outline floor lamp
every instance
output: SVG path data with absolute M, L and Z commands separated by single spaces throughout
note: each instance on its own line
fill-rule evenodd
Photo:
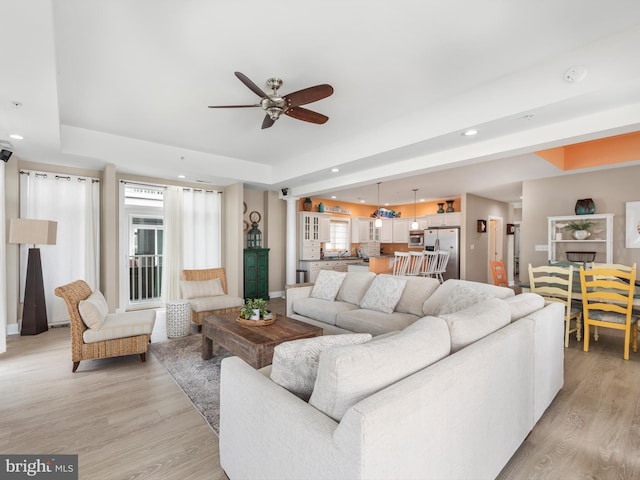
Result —
M 48 323 L 44 290 L 40 252 L 36 245 L 56 245 L 57 222 L 45 220 L 25 219 L 10 219 L 9 243 L 16 244 L 30 244 L 34 247 L 29 249 L 22 319 L 21 335 L 36 335 L 48 330 Z

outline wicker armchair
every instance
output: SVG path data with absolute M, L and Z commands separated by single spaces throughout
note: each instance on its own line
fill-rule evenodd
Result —
M 198 299 L 191 299 L 190 302 L 192 306 L 192 322 L 198 325 L 198 331 L 201 331 L 202 327 L 203 319 L 207 316 L 218 313 L 222 313 L 239 312 L 243 303 L 243 299 L 238 297 L 229 297 L 228 293 L 225 268 L 212 268 L 210 269 L 190 269 L 183 270 L 181 276 L 183 281 L 204 281 L 220 278 L 222 288 L 225 294 L 217 303 L 220 308 L 202 308 L 199 304 Z
M 73 365 L 72 372 L 75 373 L 81 361 L 85 360 L 107 358 L 128 355 L 139 354 L 141 361 L 145 363 L 147 347 L 150 342 L 150 335 L 155 319 L 155 311 L 128 312 L 119 314 L 110 314 L 106 316 L 119 323 L 124 319 L 141 320 L 148 325 L 149 334 L 143 334 L 88 343 L 84 342 L 84 332 L 88 329 L 81 317 L 78 307 L 81 300 L 85 300 L 91 295 L 92 291 L 88 284 L 82 280 L 78 280 L 55 289 L 55 295 L 62 298 L 65 302 L 68 310 L 70 321 L 72 357 Z

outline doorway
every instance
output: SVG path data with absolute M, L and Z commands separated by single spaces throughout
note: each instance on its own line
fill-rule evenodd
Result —
M 487 273 L 488 283 L 492 283 L 491 261 L 496 261 L 503 260 L 503 217 L 495 217 L 489 216 L 488 221 L 488 226 L 487 230 L 488 236 L 488 250 Z

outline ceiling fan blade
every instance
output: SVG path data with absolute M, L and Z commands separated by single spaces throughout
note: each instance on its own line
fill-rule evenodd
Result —
M 332 95 L 334 88 L 327 84 L 323 84 L 301 90 L 285 95 L 284 98 L 287 103 L 287 106 L 292 107 L 303 105 L 317 101 Z
M 267 97 L 267 94 L 254 83 L 245 75 L 240 72 L 235 72 L 235 76 L 251 90 L 255 93 L 262 98 Z
M 261 129 L 265 129 L 270 127 L 275 123 L 275 119 L 274 121 L 267 113 L 264 118 Z
M 300 107 L 288 108 L 284 113 L 289 116 L 296 119 L 312 123 L 319 124 L 323 124 L 328 121 L 329 117 L 319 113 Z
M 254 105 L 237 105 L 217 106 L 208 106 L 208 108 L 243 108 L 256 107 L 260 107 L 260 104 L 256 104 Z

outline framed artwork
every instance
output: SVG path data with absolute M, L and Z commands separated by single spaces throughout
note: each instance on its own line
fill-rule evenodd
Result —
M 511 235 L 515 234 L 515 224 L 506 223 L 506 233 L 507 235 Z
M 482 219 L 478 219 L 480 220 L 477 220 L 477 232 L 480 233 L 486 233 L 487 230 L 485 229 L 487 228 L 486 224 L 486 220 Z
M 626 248 L 640 248 L 640 201 L 626 202 Z

